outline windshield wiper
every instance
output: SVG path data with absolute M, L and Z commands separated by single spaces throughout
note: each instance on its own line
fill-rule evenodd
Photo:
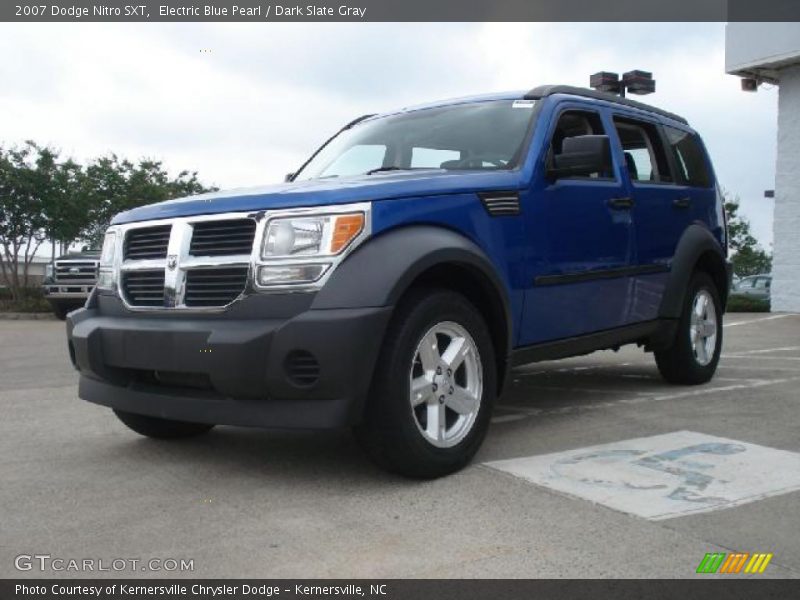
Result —
M 410 170 L 412 169 L 404 169 L 400 167 L 396 166 L 385 166 L 376 168 L 369 170 L 364 174 L 369 175 L 376 173 L 389 171 Z

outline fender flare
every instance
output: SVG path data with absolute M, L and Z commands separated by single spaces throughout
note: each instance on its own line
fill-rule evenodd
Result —
M 498 356 L 504 360 L 509 356 L 512 337 L 512 319 L 507 289 L 497 273 L 496 268 L 483 250 L 468 238 L 447 228 L 428 225 L 413 225 L 393 229 L 368 240 L 341 263 L 322 289 L 316 295 L 311 309 L 356 308 L 394 306 L 417 278 L 429 269 L 440 265 L 454 264 L 472 271 L 484 285 L 484 290 L 501 306 L 505 325 L 506 348 L 497 348 Z
M 730 285 L 730 269 L 723 248 L 709 230 L 702 226 L 693 223 L 685 231 L 678 242 L 671 266 L 670 273 L 659 309 L 659 317 L 665 319 L 678 319 L 681 314 L 687 287 L 694 271 L 701 259 L 710 260 L 710 268 L 717 272 L 712 274 L 718 282 L 720 277 L 726 283 L 719 291 L 724 308 Z

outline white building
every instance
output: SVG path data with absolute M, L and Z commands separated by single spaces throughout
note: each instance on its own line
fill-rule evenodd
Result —
M 773 278 L 772 289 L 772 310 L 800 312 L 800 22 L 788 23 L 729 23 L 726 32 L 726 71 L 731 74 L 779 85 L 777 157 L 775 189 Z

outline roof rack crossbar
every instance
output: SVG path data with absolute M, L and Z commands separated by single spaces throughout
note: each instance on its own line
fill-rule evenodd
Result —
M 565 85 L 545 85 L 534 88 L 525 94 L 524 99 L 529 99 L 536 100 L 556 94 L 566 94 L 602 100 L 631 107 L 663 116 L 684 124 L 688 125 L 688 121 L 683 117 L 647 104 L 612 94 L 591 89 Z

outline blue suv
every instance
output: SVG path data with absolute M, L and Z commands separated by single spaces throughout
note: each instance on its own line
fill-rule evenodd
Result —
M 80 398 L 109 407 L 135 432 L 160 439 L 198 435 L 218 424 L 272 428 L 352 428 L 368 455 L 387 469 L 412 477 L 437 477 L 465 466 L 486 435 L 493 405 L 514 366 L 636 344 L 653 353 L 663 378 L 676 384 L 700 384 L 712 378 L 720 356 L 723 313 L 730 281 L 723 203 L 706 150 L 698 135 L 681 117 L 641 103 L 601 92 L 565 86 L 542 86 L 527 92 L 466 98 L 362 117 L 346 125 L 281 185 L 200 195 L 137 208 L 117 215 L 106 233 L 96 287 L 84 308 L 70 314 L 67 327 L 70 355 L 80 374 Z

